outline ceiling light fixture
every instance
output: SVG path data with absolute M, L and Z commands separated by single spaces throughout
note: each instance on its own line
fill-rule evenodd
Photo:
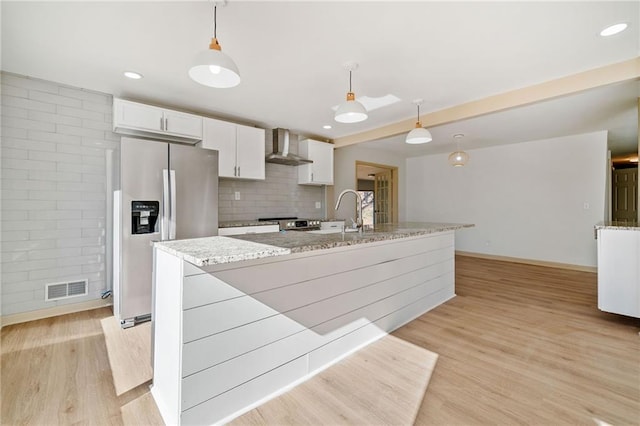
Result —
M 132 71 L 126 71 L 122 74 L 127 77 L 131 79 L 142 79 L 143 77 L 143 75 L 139 73 Z
M 412 102 L 417 105 L 417 121 L 414 129 L 407 134 L 405 142 L 408 144 L 420 144 L 427 143 L 432 141 L 432 135 L 427 129 L 423 128 L 420 119 L 420 106 L 424 100 L 420 99 L 417 99 Z
M 237 67 L 234 61 L 227 55 L 221 51 L 221 47 L 217 39 L 217 4 L 225 5 L 226 1 L 220 2 L 213 2 L 214 6 L 213 11 L 213 36 L 208 49 L 200 52 L 195 58 L 192 66 L 189 71 L 189 76 L 198 83 L 207 86 L 217 88 L 228 88 L 236 86 L 240 83 L 240 75 Z
M 628 26 L 626 23 L 619 23 L 607 27 L 600 32 L 600 35 L 604 37 L 611 36 L 619 33 L 625 30 Z
M 469 159 L 469 155 L 465 152 L 460 149 L 459 145 L 460 141 L 464 136 L 464 134 L 454 134 L 453 137 L 456 142 L 456 151 L 450 154 L 448 158 L 449 164 L 455 167 L 460 167 L 465 166 Z
M 355 95 L 352 91 L 352 72 L 358 68 L 358 63 L 348 63 L 343 66 L 349 71 L 349 91 L 346 97 L 346 102 L 340 105 L 336 111 L 334 117 L 335 121 L 342 123 L 354 123 L 363 121 L 368 118 L 367 110 L 360 102 L 355 99 Z
M 326 129 L 330 129 L 333 127 L 330 125 L 324 125 L 323 128 Z

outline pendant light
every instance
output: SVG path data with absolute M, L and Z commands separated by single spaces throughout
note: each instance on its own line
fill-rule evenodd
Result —
M 355 95 L 352 91 L 352 72 L 359 67 L 357 63 L 348 63 L 344 66 L 349 72 L 349 91 L 346 97 L 346 102 L 340 105 L 336 111 L 334 117 L 335 121 L 342 123 L 354 123 L 366 120 L 368 116 L 366 109 L 360 102 L 355 99 Z
M 221 47 L 217 39 L 216 25 L 217 3 L 214 1 L 213 16 L 213 36 L 208 49 L 197 54 L 189 71 L 189 76 L 198 83 L 207 86 L 217 88 L 228 88 L 236 86 L 240 83 L 240 75 L 237 67 L 233 60 L 227 55 L 221 51 Z M 227 2 L 222 2 L 223 6 Z
M 417 105 L 417 121 L 414 129 L 407 134 L 405 142 L 408 144 L 420 144 L 427 143 L 432 141 L 432 136 L 427 129 L 423 128 L 420 119 L 420 106 L 424 100 L 420 99 L 417 99 L 412 102 Z
M 460 167 L 465 166 L 469 159 L 469 155 L 465 152 L 460 149 L 459 145 L 460 141 L 464 136 L 464 134 L 456 134 L 452 136 L 456 142 L 456 151 L 450 154 L 448 158 L 449 164 L 455 167 Z

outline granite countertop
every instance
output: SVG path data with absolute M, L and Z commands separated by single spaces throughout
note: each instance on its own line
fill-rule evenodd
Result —
M 172 254 L 197 266 L 203 266 L 228 263 L 303 252 L 341 247 L 416 236 L 471 227 L 475 225 L 468 224 L 417 222 L 406 222 L 406 223 L 378 225 L 372 230 L 367 230 L 361 234 L 356 232 L 338 233 L 313 233 L 302 231 L 287 231 L 259 234 L 249 234 L 225 237 L 219 236 L 159 242 L 154 242 L 154 247 Z
M 295 253 L 368 243 L 410 237 L 439 232 L 466 228 L 475 226 L 471 224 L 417 222 L 404 222 L 406 223 L 378 225 L 372 230 L 367 230 L 360 234 L 356 232 L 319 234 L 301 231 L 288 231 L 277 233 L 238 235 L 230 238 L 290 249 L 290 253 Z
M 595 229 L 604 229 L 625 230 L 640 230 L 640 223 L 637 221 L 604 221 L 606 222 L 601 222 L 595 225 Z
M 278 225 L 279 225 L 279 221 L 269 221 L 247 220 L 238 220 L 236 221 L 227 221 L 219 222 L 218 227 L 219 228 L 239 227 L 254 226 Z
M 287 248 L 271 246 L 255 242 L 241 240 L 233 238 L 218 236 L 210 237 L 180 240 L 157 242 L 154 243 L 154 247 L 163 250 L 195 265 L 199 266 L 203 266 L 228 263 L 290 254 L 291 250 Z

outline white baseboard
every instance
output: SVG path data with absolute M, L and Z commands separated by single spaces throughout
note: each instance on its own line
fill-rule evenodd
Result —
M 471 252 L 459 251 L 455 250 L 456 255 L 479 258 L 485 259 L 502 261 L 548 267 L 593 273 L 597 273 L 597 267 L 570 264 L 555 262 L 545 261 L 530 259 L 511 257 L 487 254 Z
M 9 315 L 7 315 L 0 317 L 0 328 L 8 325 L 26 322 L 41 319 L 67 314 L 72 313 L 95 309 L 112 305 L 110 300 L 97 299 L 79 303 L 62 305 L 44 309 Z

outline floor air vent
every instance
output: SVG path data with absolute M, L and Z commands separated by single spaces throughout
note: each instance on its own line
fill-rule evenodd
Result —
M 88 279 L 75 281 L 58 283 L 46 284 L 46 290 L 45 301 L 56 300 L 87 295 L 88 293 Z

